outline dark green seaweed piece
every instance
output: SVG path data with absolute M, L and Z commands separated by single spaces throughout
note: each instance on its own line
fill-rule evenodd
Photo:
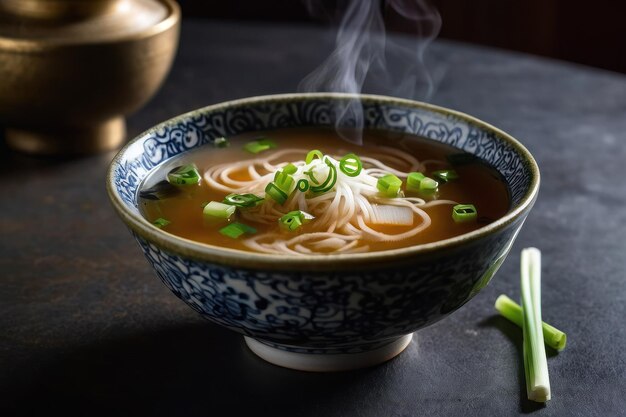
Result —
M 141 190 L 139 193 L 139 197 L 143 199 L 152 200 L 161 200 L 173 197 L 181 193 L 182 192 L 180 188 L 170 184 L 166 179 L 157 183 L 153 186 L 149 188 Z

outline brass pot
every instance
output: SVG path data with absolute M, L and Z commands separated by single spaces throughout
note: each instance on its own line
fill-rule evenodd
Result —
M 125 139 L 125 116 L 140 108 L 159 88 L 170 68 L 177 48 L 180 24 L 180 9 L 174 0 L 0 0 L 0 122 L 6 126 L 5 136 L 8 146 L 31 153 L 52 154 L 92 153 L 117 148 Z

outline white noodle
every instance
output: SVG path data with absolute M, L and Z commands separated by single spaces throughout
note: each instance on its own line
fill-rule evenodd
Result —
M 424 165 L 433 161 L 421 162 L 402 150 L 380 146 L 378 158 L 362 157 L 363 169 L 357 177 L 346 176 L 339 168 L 339 158 L 328 156 L 329 161 L 337 167 L 337 180 L 333 188 L 327 192 L 311 197 L 311 193 L 293 191 L 283 206 L 268 198 L 259 206 L 238 210 L 244 219 L 258 223 L 276 224 L 278 219 L 289 211 L 302 210 L 316 217 L 311 221 L 316 231 L 293 234 L 288 232 L 276 232 L 260 233 L 241 240 L 249 249 L 259 252 L 275 254 L 306 255 L 318 253 L 357 253 L 369 251 L 369 242 L 397 242 L 417 235 L 432 223 L 424 208 L 441 204 L 458 204 L 449 200 L 435 200 L 427 202 L 423 199 L 415 197 L 381 198 L 377 188 L 377 178 L 390 173 L 405 179 L 411 171 L 424 171 Z M 275 162 L 290 155 L 306 156 L 307 150 L 290 148 L 262 155 L 255 159 L 217 165 L 205 170 L 204 179 L 209 187 L 225 193 L 252 193 L 263 197 L 268 183 L 274 180 L 275 172 L 285 166 L 286 162 Z M 408 227 L 397 226 L 401 233 L 392 234 L 381 232 L 370 227 L 374 204 L 384 204 L 410 208 L 415 217 L 414 226 Z M 292 162 L 298 169 L 293 175 L 295 183 L 301 179 L 307 179 L 311 186 L 315 185 L 304 171 L 311 171 L 316 179 L 325 179 L 331 170 L 326 163 L 318 158 L 307 164 L 302 160 Z M 249 180 L 234 179 L 235 175 L 243 171 L 248 173 Z M 389 166 L 380 160 L 408 168 L 406 172 Z

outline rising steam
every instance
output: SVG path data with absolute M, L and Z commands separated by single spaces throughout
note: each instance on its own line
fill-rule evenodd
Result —
M 414 99 L 427 100 L 433 95 L 435 83 L 424 62 L 425 50 L 438 34 L 441 26 L 441 18 L 437 11 L 425 0 L 348 0 L 336 36 L 335 49 L 325 62 L 302 80 L 298 90 L 306 92 L 318 92 L 373 93 Z M 361 104 L 357 99 L 336 107 L 336 129 L 344 139 L 358 143 L 362 142 L 360 132 L 363 126 L 363 117 Z M 391 38 L 386 36 L 386 25 L 399 26 L 412 36 L 395 36 Z M 309 11 L 319 11 L 322 0 L 306 0 Z

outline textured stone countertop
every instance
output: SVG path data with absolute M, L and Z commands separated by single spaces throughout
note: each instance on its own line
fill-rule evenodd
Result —
M 311 374 L 287 370 L 265 363 L 247 350 L 240 336 L 204 321 L 159 282 L 107 200 L 104 184 L 105 170 L 114 153 L 67 160 L 32 158 L 0 149 L 0 415 L 90 415 L 212 416 L 231 415 L 314 416 L 511 416 L 530 413 L 540 416 L 626 416 L 626 94 L 626 76 L 525 55 L 446 42 L 434 42 L 429 60 L 439 81 L 431 102 L 472 114 L 514 135 L 535 155 L 543 174 L 539 198 L 504 265 L 489 286 L 458 312 L 421 332 L 404 353 L 384 365 L 359 371 L 333 374 Z M 189 110 L 228 99 L 294 91 L 299 81 L 327 55 L 333 36 L 311 27 L 195 21 L 184 21 L 179 54 L 168 80 L 154 99 L 128 121 L 131 136 L 160 121 Z M 553 398 L 545 407 L 526 401 L 520 329 L 494 314 L 493 303 L 501 292 L 519 298 L 519 250 L 532 245 L 543 250 L 543 319 L 566 331 L 570 342 L 564 352 L 548 354 Z

